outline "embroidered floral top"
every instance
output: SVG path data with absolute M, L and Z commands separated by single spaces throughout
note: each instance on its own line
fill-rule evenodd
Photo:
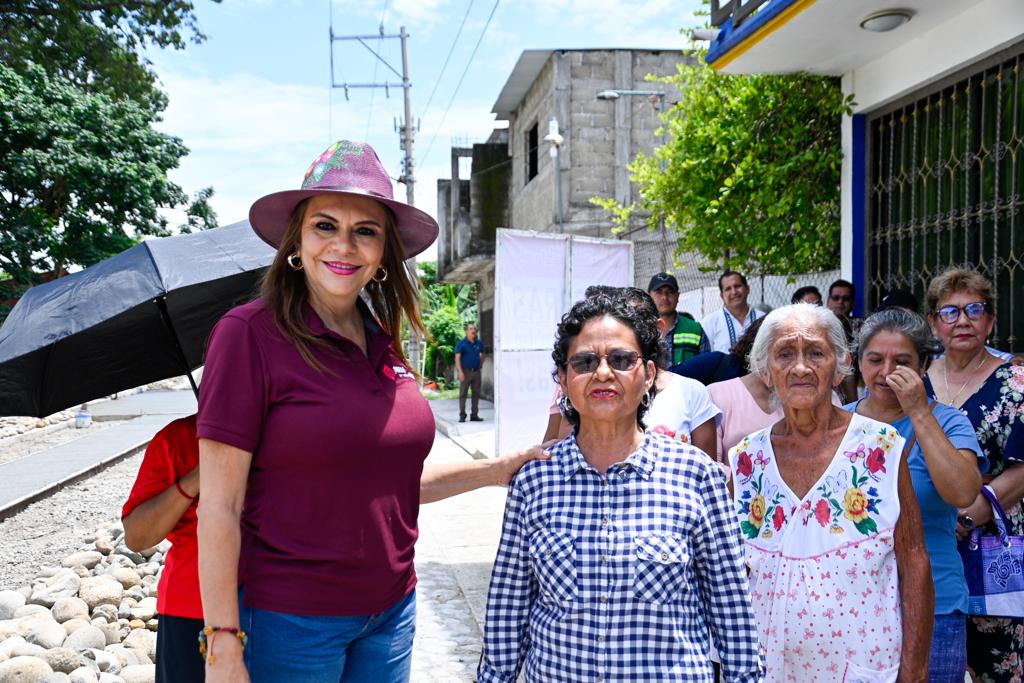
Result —
M 901 653 L 901 615 L 893 531 L 900 511 L 897 489 L 898 467 L 904 440 L 892 426 L 854 414 L 832 463 L 802 499 L 792 492 L 778 472 L 768 427 L 743 439 L 730 452 L 736 510 L 745 540 L 751 596 L 765 658 L 766 682 L 860 680 L 865 682 L 896 681 Z
M 994 477 L 1005 471 L 1008 466 L 1024 460 L 1024 368 L 1007 363 L 999 367 L 989 376 L 978 390 L 961 405 L 960 410 L 974 426 L 981 449 L 989 464 L 988 475 Z M 1015 535 L 1024 534 L 1024 506 L 1017 504 L 1004 507 L 1009 521 L 1008 533 Z M 936 396 L 930 380 L 926 378 L 925 385 L 929 397 Z M 990 523 L 987 528 L 988 533 L 996 533 L 994 525 Z

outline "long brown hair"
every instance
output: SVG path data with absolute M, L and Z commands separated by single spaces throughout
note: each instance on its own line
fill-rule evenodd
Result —
M 327 344 L 312 333 L 305 321 L 302 308 L 309 298 L 305 275 L 289 266 L 287 258 L 299 250 L 302 226 L 309 203 L 308 198 L 296 206 L 273 262 L 263 278 L 260 295 L 282 333 L 293 343 L 305 361 L 316 370 L 323 371 L 324 367 L 312 354 L 311 347 L 327 348 Z M 403 317 L 414 332 L 427 335 L 420 313 L 418 278 L 406 264 L 404 248 L 399 239 L 393 213 L 385 206 L 385 241 L 382 265 L 388 276 L 382 281 L 371 280 L 364 290 L 375 322 L 392 338 L 392 349 L 403 362 L 407 362 L 401 343 Z

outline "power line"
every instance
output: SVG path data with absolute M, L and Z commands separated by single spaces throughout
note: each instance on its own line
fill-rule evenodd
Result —
M 458 42 L 475 0 L 470 0 L 469 4 L 450 48 L 431 93 L 421 113 L 420 119 L 424 119 L 440 83 L 442 78 L 451 57 Z
M 468 60 L 465 68 L 458 82 L 450 100 L 443 114 L 437 129 L 434 134 L 420 163 L 423 164 L 428 157 L 437 136 L 455 99 L 467 73 L 472 64 L 476 53 L 481 44 L 493 17 L 499 5 L 500 0 L 496 0 L 475 46 Z
M 384 30 L 384 20 L 386 13 L 388 4 L 388 0 L 384 0 L 379 27 L 379 32 L 380 36 L 377 42 L 377 53 L 381 52 Z M 368 139 L 370 128 L 373 118 L 374 101 L 375 89 L 371 89 L 371 96 L 368 111 L 368 115 L 364 140 Z M 379 60 L 374 60 L 374 69 L 372 82 L 376 82 L 377 72 Z

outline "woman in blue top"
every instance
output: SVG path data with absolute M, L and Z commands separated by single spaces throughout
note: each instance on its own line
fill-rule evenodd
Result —
M 858 336 L 858 354 L 868 396 L 846 406 L 849 411 L 892 424 L 908 442 L 916 435 L 917 440 L 908 458 L 913 484 L 920 508 L 935 590 L 935 618 L 928 679 L 932 683 L 962 683 L 966 670 L 966 621 L 968 594 L 962 563 L 956 548 L 957 510 L 973 502 L 982 481 L 978 466 L 984 464 L 974 429 L 967 418 L 954 408 L 928 400 L 923 379 L 931 359 L 943 349 L 923 317 L 903 309 L 886 309 L 864 320 Z

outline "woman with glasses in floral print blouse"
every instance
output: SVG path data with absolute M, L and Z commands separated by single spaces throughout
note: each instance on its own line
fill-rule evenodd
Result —
M 1020 504 L 1024 495 L 1024 367 L 1015 366 L 989 353 L 984 345 L 995 324 L 995 299 L 991 283 L 973 269 L 955 268 L 944 272 L 930 283 L 926 298 L 932 330 L 946 348 L 945 356 L 935 362 L 928 373 L 926 388 L 930 396 L 963 412 L 974 426 L 979 444 L 989 466 L 983 483 L 993 489 L 1008 517 L 1008 534 L 1024 535 L 1024 510 Z M 967 626 L 968 665 L 979 680 L 987 682 L 1018 681 L 1024 679 L 1024 619 L 971 617 Z M 959 537 L 966 537 L 975 525 L 987 525 L 988 533 L 994 533 L 992 507 L 979 491 L 974 502 L 960 511 Z

